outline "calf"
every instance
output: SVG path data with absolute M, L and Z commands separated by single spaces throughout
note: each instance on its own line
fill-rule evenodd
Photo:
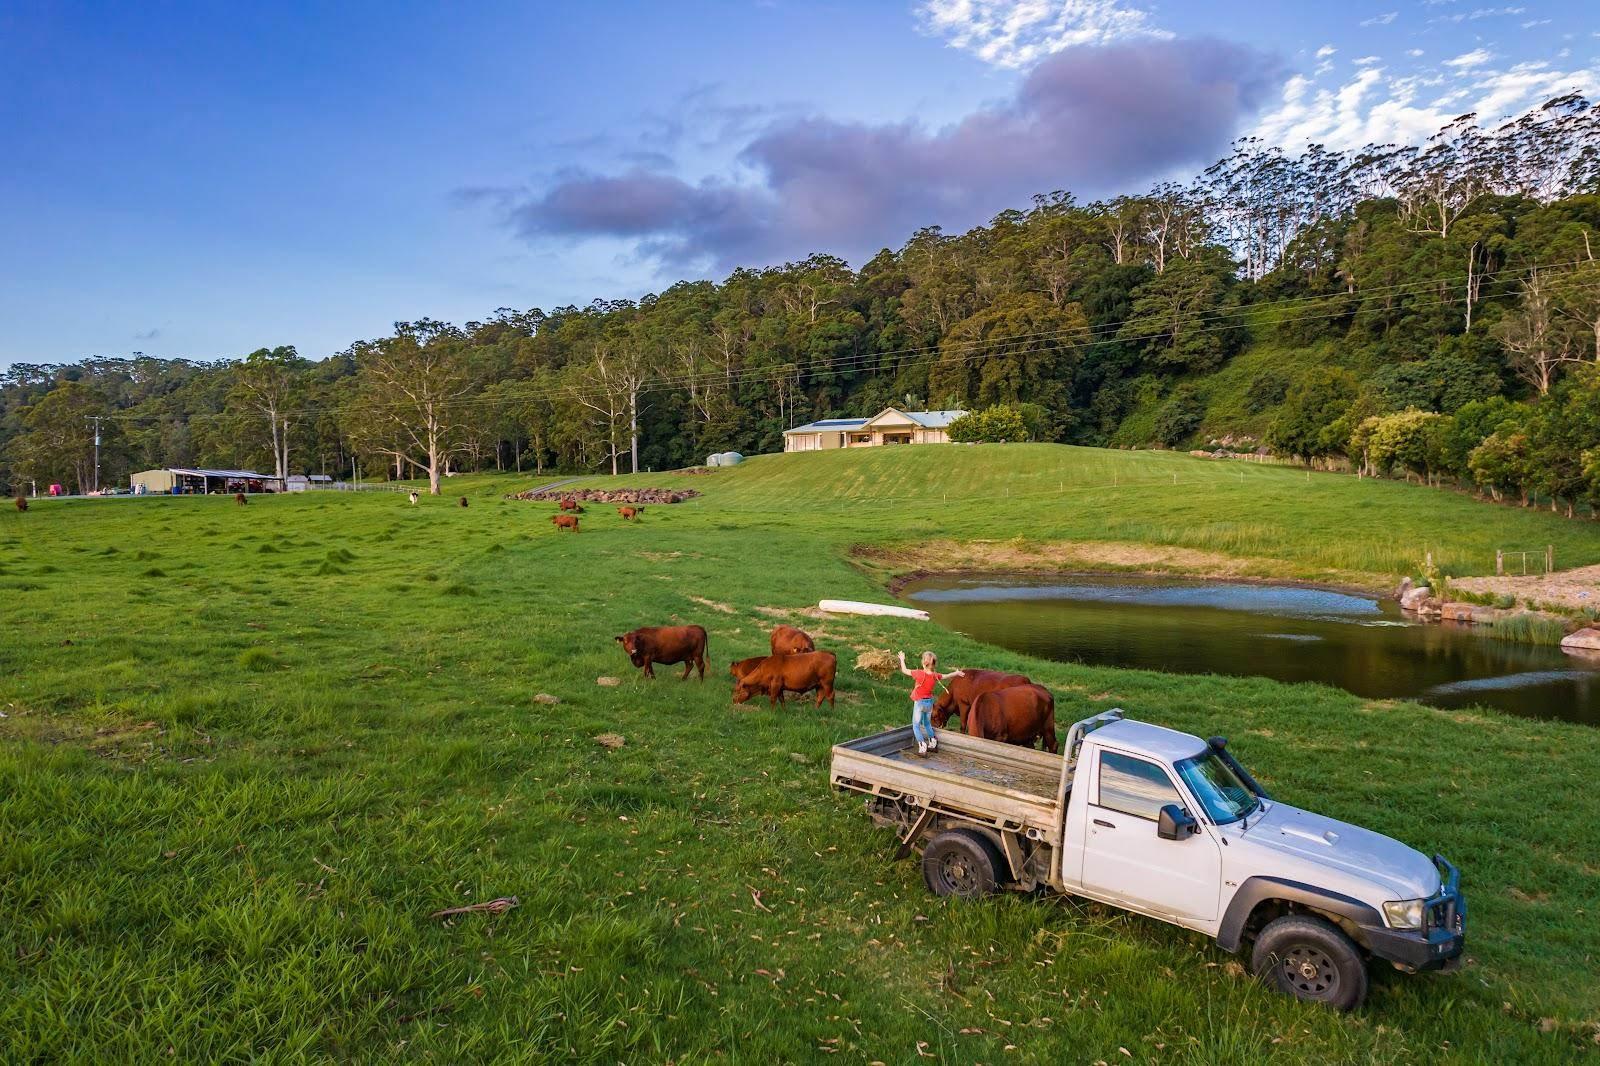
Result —
M 749 658 L 730 662 L 730 673 L 733 678 L 740 679 L 748 672 L 766 661 L 769 656 L 757 656 Z
M 734 703 L 744 703 L 757 693 L 766 693 L 772 706 L 785 706 L 785 693 L 803 694 L 813 690 L 817 691 L 815 707 L 819 708 L 824 698 L 834 707 L 834 686 L 836 671 L 836 656 L 830 652 L 811 652 L 799 654 L 770 656 L 757 663 L 736 680 L 733 693 Z
M 653 664 L 658 663 L 665 665 L 684 663 L 684 672 L 680 680 L 687 680 L 694 669 L 698 668 L 700 680 L 704 681 L 708 640 L 706 629 L 698 625 L 643 627 L 613 638 L 621 643 L 634 666 L 642 667 L 645 677 L 654 678 Z M 552 516 L 558 521 L 571 516 Z M 576 529 L 576 519 L 572 517 L 573 528 Z
M 468 498 L 464 496 L 459 498 L 459 506 L 463 508 L 468 508 L 469 504 Z
M 989 670 L 971 669 L 963 671 L 963 677 L 948 677 L 944 683 L 944 689 L 937 698 L 930 719 L 935 727 L 944 728 L 952 714 L 956 714 L 965 730 L 970 706 L 978 697 L 988 692 L 1030 683 L 1026 676 Z
M 1045 750 L 1056 754 L 1058 747 L 1053 695 L 1043 687 L 1034 683 L 988 691 L 975 699 L 965 719 L 966 732 L 972 736 L 1032 747 L 1035 739 L 1043 738 Z
M 245 506 L 248 502 L 246 495 L 242 492 L 235 493 L 235 501 L 237 506 Z
M 643 509 L 630 506 L 619 506 L 617 510 L 620 516 L 625 520 L 635 520 Z
M 27 512 L 29 504 L 26 498 L 20 495 L 15 498 L 15 503 L 16 509 L 20 512 Z
M 576 516 L 565 514 L 558 514 L 550 516 L 552 521 L 558 529 L 569 529 L 575 533 L 579 532 L 579 520 Z
M 558 506 L 561 511 L 568 511 L 580 514 L 583 514 L 583 509 L 573 498 L 563 498 L 559 501 Z
M 811 636 L 796 627 L 785 625 L 778 625 L 769 636 L 772 655 L 797 654 L 816 651 L 815 646 Z

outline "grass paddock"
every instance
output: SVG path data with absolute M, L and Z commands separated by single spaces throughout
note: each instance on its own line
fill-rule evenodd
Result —
M 911 621 L 801 617 L 819 597 L 883 598 L 882 574 L 851 563 L 852 547 L 951 542 L 1154 544 L 1255 561 L 1269 576 L 1394 579 L 1429 551 L 1454 574 L 1491 573 L 1495 546 L 1555 545 L 1561 565 L 1600 562 L 1600 528 L 1412 486 L 1158 454 L 992 445 L 761 458 L 704 477 L 641 475 L 614 483 L 694 486 L 705 495 L 627 522 L 592 504 L 578 536 L 553 529 L 550 506 L 503 499 L 535 478 L 462 477 L 415 509 L 391 493 L 273 497 L 42 501 L 26 514 L 0 513 L 0 910 L 0 1022 L 9 1060 L 535 1060 L 595 1062 L 980 1061 L 1554 1061 L 1585 1056 L 1599 1036 L 1600 754 L 1590 728 L 1357 698 L 1327 687 L 1113 670 L 1031 660 Z M 1110 706 L 1200 735 L 1228 734 L 1241 758 L 1282 798 L 1444 853 L 1462 868 L 1470 905 L 1469 966 L 1452 977 L 1376 974 L 1367 1008 L 1345 1017 L 1271 996 L 1202 936 L 1078 901 L 1012 897 L 967 904 L 935 900 L 853 801 L 826 789 L 829 745 L 907 719 L 904 686 L 851 671 L 857 648 L 934 649 L 945 663 L 1022 669 L 1056 690 L 1063 722 Z M 767 628 L 788 617 L 841 656 L 838 708 L 730 706 L 726 662 L 764 651 Z M 680 621 L 708 627 L 713 668 L 705 683 L 640 679 L 611 638 L 629 627 Z M 512 894 L 518 909 L 435 920 L 432 911 Z

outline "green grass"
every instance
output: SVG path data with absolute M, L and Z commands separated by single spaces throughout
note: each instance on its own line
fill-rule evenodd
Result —
M 761 459 L 705 477 L 620 479 L 700 488 L 700 500 L 650 508 L 636 526 L 595 505 L 575 537 L 550 526 L 550 506 L 501 499 L 529 479 L 452 478 L 448 497 L 413 508 L 389 493 L 269 498 L 42 502 L 26 514 L 0 513 L 0 953 L 0 1022 L 9 1061 L 472 1060 L 619 1062 L 929 1061 L 1077 1061 L 1255 1062 L 1271 1054 L 1295 1061 L 1563 1060 L 1591 1050 L 1600 1015 L 1595 914 L 1600 902 L 1600 750 L 1584 727 L 1359 699 L 1326 687 L 1111 670 L 1029 660 L 909 621 L 801 619 L 849 664 L 856 646 L 938 650 L 945 660 L 1026 670 L 1059 689 L 1062 720 L 1111 706 L 1202 735 L 1221 733 L 1279 796 L 1447 854 L 1463 868 L 1472 908 L 1469 967 L 1448 978 L 1377 974 L 1367 1009 L 1341 1017 L 1268 995 L 1202 936 L 1059 898 L 950 903 L 927 897 L 914 863 L 887 864 L 890 840 L 825 784 L 829 745 L 904 720 L 904 687 L 845 670 L 838 709 L 731 707 L 720 664 L 763 650 L 770 608 L 800 608 L 823 596 L 882 598 L 881 580 L 849 562 L 851 546 L 949 539 L 1148 541 L 1269 560 L 1291 573 L 1401 574 L 1429 547 L 1441 564 L 1484 573 L 1498 544 L 1554 542 L 1563 562 L 1600 561 L 1600 529 L 1396 484 L 1200 462 L 1177 456 L 1018 446 L 902 449 Z M 680 620 L 708 626 L 715 674 L 705 682 L 641 681 L 610 638 L 631 626 Z M 511 894 L 522 904 L 510 913 L 432 920 L 433 910 Z M 593 740 L 608 731 L 627 739 L 613 752 Z

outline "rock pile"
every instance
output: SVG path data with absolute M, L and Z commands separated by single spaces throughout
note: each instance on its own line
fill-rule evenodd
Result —
M 557 501 L 563 499 L 572 499 L 577 501 L 622 504 L 674 504 L 699 496 L 699 491 L 692 489 L 678 489 L 645 488 L 608 490 L 602 489 L 551 489 L 539 491 L 532 490 L 512 495 L 512 499 L 538 501 Z

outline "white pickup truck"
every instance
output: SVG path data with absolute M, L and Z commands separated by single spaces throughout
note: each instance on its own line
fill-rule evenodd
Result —
M 1457 870 L 1440 856 L 1429 857 L 1389 837 L 1272 800 L 1231 754 L 1222 738 L 1208 740 L 1130 719 L 1115 709 L 1074 724 L 1061 756 L 940 730 L 934 751 L 919 757 L 909 726 L 834 746 L 830 771 L 833 787 L 865 794 L 873 821 L 900 830 L 899 859 L 924 840 L 922 870 L 930 891 L 943 896 L 977 897 L 1002 889 L 1047 889 L 1089 898 L 1202 932 L 1230 952 L 1250 943 L 1253 972 L 1284 993 L 1340 1009 L 1353 1009 L 1367 995 L 1367 959 L 1383 959 L 1404 972 L 1458 968 L 1463 951 L 1466 908 Z

